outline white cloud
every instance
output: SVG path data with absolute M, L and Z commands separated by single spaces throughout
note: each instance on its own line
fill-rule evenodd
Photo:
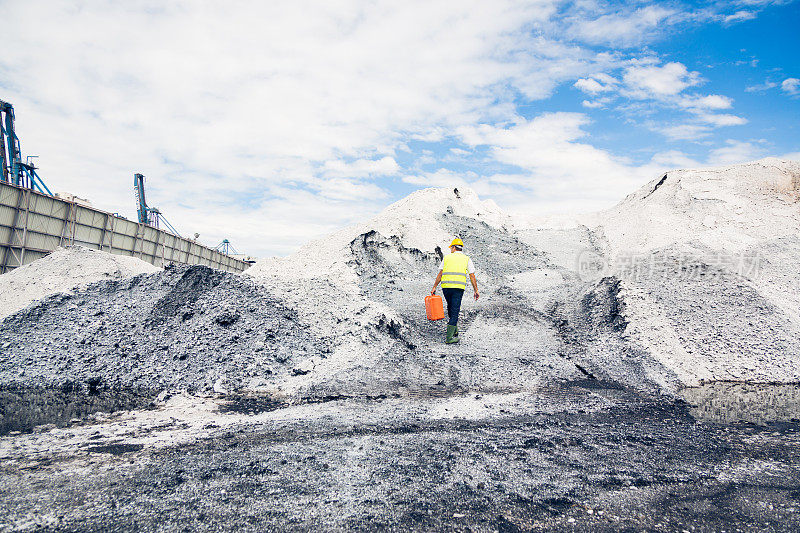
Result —
M 750 11 L 740 10 L 732 14 L 725 16 L 723 20 L 727 24 L 735 22 L 738 22 L 755 19 L 757 17 L 757 13 Z
M 596 94 L 602 92 L 608 91 L 612 88 L 608 85 L 603 85 L 594 79 L 592 78 L 582 78 L 577 80 L 574 84 L 575 87 L 584 92 L 590 94 Z
M 738 60 L 733 63 L 736 66 L 748 65 L 754 68 L 758 66 L 760 60 L 754 57 L 749 58 L 751 59 L 743 60 Z
M 584 108 L 610 107 L 627 96 L 641 108 L 689 112 L 695 124 L 668 126 L 674 139 L 709 135 L 713 128 L 746 120 L 735 115 L 713 113 L 733 106 L 724 95 L 686 96 L 685 89 L 700 84 L 700 75 L 680 63 L 664 63 L 653 50 L 620 51 L 625 47 L 647 41 L 690 17 L 675 6 L 616 7 L 591 0 L 571 3 L 554 0 L 465 0 L 456 4 L 448 0 L 292 2 L 155 2 L 150 1 L 74 3 L 70 0 L 3 3 L 4 45 L 0 60 L 4 99 L 15 104 L 24 151 L 41 155 L 42 174 L 52 187 L 92 198 L 96 206 L 133 215 L 132 174 L 138 170 L 148 176 L 148 196 L 180 230 L 198 231 L 214 243 L 229 237 L 240 250 L 255 254 L 285 253 L 305 240 L 372 214 L 391 199 L 399 179 L 413 185 L 465 182 L 479 190 L 513 200 L 517 190 L 544 200 L 591 207 L 627 192 L 653 169 L 595 147 L 585 130 L 588 118 L 580 113 L 550 113 L 528 120 L 519 119 L 521 101 L 535 115 L 537 100 L 549 97 L 561 85 L 587 92 Z M 462 166 L 496 163 L 488 176 L 449 170 L 423 171 L 450 158 Z M 455 138 L 483 148 L 471 151 L 449 146 Z M 427 143 L 441 143 L 436 152 L 426 153 Z M 585 44 L 613 46 L 604 51 Z
M 430 172 L 403 177 L 403 182 L 424 187 L 444 187 L 446 188 L 471 186 L 478 176 L 474 172 L 460 173 L 447 169 L 439 169 L 434 172 Z M 470 178 L 469 183 L 466 178 Z
M 618 60 L 611 54 L 601 54 L 531 32 L 531 27 L 545 25 L 557 8 L 557 0 L 483 2 L 468 0 L 455 6 L 448 1 L 370 2 L 357 1 L 264 3 L 94 3 L 77 9 L 67 0 L 47 2 L 11 2 L 3 5 L 5 40 L 0 68 L 7 83 L 2 97 L 15 105 L 24 150 L 41 155 L 42 174 L 51 186 L 86 196 L 105 209 L 132 214 L 131 175 L 138 170 L 148 176 L 149 197 L 174 221 L 195 228 L 213 220 L 222 228 L 236 228 L 249 212 L 274 235 L 282 225 L 275 212 L 264 210 L 279 189 L 305 188 L 330 201 L 313 203 L 319 216 L 339 223 L 344 212 L 354 221 L 385 198 L 380 189 L 360 181 L 379 175 L 397 175 L 400 169 L 393 155 L 411 140 L 441 141 L 459 127 L 482 121 L 504 121 L 515 115 L 514 98 L 521 93 L 530 99 L 547 97 L 557 85 L 608 67 Z M 236 244 L 251 253 L 267 253 L 272 245 L 272 238 Z M 306 196 L 286 196 L 286 203 Z M 352 203 L 343 211 L 337 202 Z M 35 19 L 37 31 L 28 30 Z
M 270 253 L 284 255 L 292 252 L 301 244 L 313 238 L 321 237 L 353 222 L 353 211 L 357 211 L 360 220 L 377 214 L 380 204 L 371 197 L 365 197 L 366 190 L 354 196 L 346 194 L 347 185 L 338 186 L 334 179 L 324 194 L 314 187 L 310 190 L 300 189 L 289 186 L 275 186 L 270 188 L 268 196 L 255 209 L 236 209 L 235 223 L 231 223 L 231 204 L 223 202 L 220 208 L 209 209 L 207 205 L 191 203 L 180 209 L 170 209 L 166 216 L 185 236 L 199 231 L 201 242 L 214 246 L 224 238 L 228 238 L 240 252 L 258 255 L 252 243 L 268 242 Z M 378 198 L 386 202 L 385 191 Z
M 594 109 L 601 108 L 605 106 L 607 102 L 603 101 L 603 99 L 599 99 L 591 101 L 587 100 L 583 100 L 581 103 L 582 106 L 590 109 Z
M 717 127 L 728 126 L 733 126 L 746 124 L 747 120 L 738 116 L 730 114 L 720 114 L 702 113 L 697 116 L 702 121 Z
M 796 78 L 786 78 L 781 84 L 781 89 L 785 92 L 791 95 L 795 95 L 800 94 L 800 79 Z
M 699 168 L 713 166 L 719 166 L 743 163 L 765 157 L 764 140 L 741 141 L 729 139 L 720 146 L 711 150 L 705 159 L 701 160 L 690 156 L 680 151 L 674 150 L 658 153 L 653 156 L 652 162 L 661 165 L 666 169 L 670 168 Z M 786 159 L 791 159 L 793 154 L 797 159 L 800 153 L 786 154 L 779 157 Z
M 639 98 L 675 96 L 688 87 L 699 84 L 700 80 L 699 73 L 689 71 L 683 63 L 671 62 L 662 66 L 652 65 L 637 65 L 626 68 L 623 79 L 629 90 L 629 95 Z
M 782 5 L 787 4 L 792 2 L 794 0 L 734 0 L 734 5 L 738 4 L 743 6 L 758 7 L 763 7 L 771 5 Z
M 660 133 L 672 140 L 698 140 L 709 136 L 712 130 L 708 125 L 693 123 L 691 124 L 663 125 L 659 124 L 651 125 L 651 129 Z
M 606 73 L 600 72 L 601 73 L 596 73 L 592 75 L 592 79 L 593 78 L 599 81 L 607 86 L 614 86 L 618 84 L 618 80 L 612 76 Z
M 465 143 L 472 146 L 486 145 L 494 158 L 499 162 L 526 170 L 527 182 L 517 184 L 531 190 L 538 199 L 550 202 L 553 208 L 560 208 L 572 203 L 571 208 L 598 208 L 612 203 L 641 182 L 643 175 L 648 176 L 654 169 L 636 165 L 624 158 L 616 157 L 606 151 L 580 141 L 589 136 L 583 128 L 589 123 L 589 118 L 582 113 L 545 113 L 529 121 L 523 120 L 505 129 L 483 125 L 461 130 L 461 136 Z
M 769 90 L 778 86 L 780 84 L 767 80 L 762 84 L 751 86 L 746 87 L 745 90 L 747 92 L 763 92 Z
M 345 177 L 354 178 L 374 176 L 388 176 L 398 174 L 400 168 L 396 161 L 393 157 L 387 156 L 377 160 L 358 159 L 352 162 L 347 162 L 339 160 L 326 161 L 323 167 L 323 174 L 327 177 Z
M 321 181 L 317 185 L 311 184 L 315 189 L 319 191 L 322 197 L 334 200 L 348 201 L 359 200 L 372 200 L 388 198 L 388 193 L 376 184 L 349 179 L 337 178 Z
M 594 44 L 603 44 L 621 46 L 631 46 L 643 42 L 651 32 L 661 25 L 668 24 L 670 18 L 678 14 L 677 10 L 656 5 L 652 5 L 630 11 L 624 11 L 606 14 L 593 19 L 579 19 L 574 22 L 569 33 L 584 41 Z
M 442 127 L 436 126 L 424 131 L 415 133 L 410 137 L 415 140 L 427 142 L 439 142 L 443 140 L 447 134 L 447 130 Z
M 703 166 L 700 162 L 680 151 L 676 150 L 670 150 L 656 153 L 652 158 L 653 163 L 661 166 L 666 169 L 689 168 L 697 168 Z
M 744 125 L 748 122 L 745 118 L 730 114 L 718 114 L 696 111 L 694 117 L 689 121 L 682 123 L 663 124 L 653 121 L 649 123 L 649 128 L 653 131 L 660 133 L 669 139 L 675 141 L 698 141 L 709 137 L 715 128 Z
M 607 107 L 619 96 L 634 100 L 634 103 L 622 103 L 616 107 L 635 121 L 644 113 L 652 114 L 661 109 L 681 110 L 690 113 L 691 118 L 684 124 L 674 124 L 666 125 L 652 121 L 649 129 L 661 133 L 673 140 L 696 140 L 709 136 L 714 128 L 747 124 L 747 119 L 731 114 L 717 114 L 712 112 L 731 108 L 734 102 L 730 97 L 718 94 L 684 94 L 684 89 L 702 82 L 698 72 L 691 72 L 681 63 L 668 63 L 660 66 L 651 58 L 640 60 L 632 60 L 630 65 L 623 70 L 623 86 L 619 87 L 615 78 L 605 74 L 605 86 L 597 81 L 601 75 L 580 79 L 573 85 L 592 96 L 607 95 L 582 101 L 582 106 L 588 109 L 597 109 Z M 647 101 L 646 107 L 636 101 Z M 612 89 L 617 93 L 608 94 Z
M 710 152 L 708 160 L 708 164 L 713 165 L 725 165 L 741 163 L 751 161 L 759 158 L 762 151 L 758 146 L 750 142 L 746 142 L 733 140 L 728 140 L 725 145 Z
M 679 102 L 680 106 L 688 109 L 699 110 L 709 110 L 730 109 L 732 106 L 733 100 L 726 96 L 714 94 L 703 96 L 691 96 L 683 97 Z
M 697 83 L 696 77 L 687 71 L 683 65 L 668 64 L 663 67 L 655 67 L 655 71 L 650 70 L 654 67 L 636 67 L 627 71 L 629 85 L 628 94 L 635 98 L 645 99 L 649 96 L 653 102 L 665 109 L 677 109 L 690 113 L 682 124 L 675 120 L 669 122 L 650 120 L 647 125 L 653 131 L 661 134 L 673 141 L 697 141 L 709 137 L 716 128 L 748 124 L 747 118 L 727 113 L 714 113 L 714 111 L 732 108 L 733 100 L 729 97 L 717 94 L 703 95 L 681 95 L 680 91 L 690 84 Z M 646 78 L 645 73 L 656 73 L 655 78 Z M 646 83 L 650 83 L 649 92 L 641 87 Z M 635 112 L 639 112 L 639 107 L 634 107 Z M 647 79 L 645 83 L 640 80 Z

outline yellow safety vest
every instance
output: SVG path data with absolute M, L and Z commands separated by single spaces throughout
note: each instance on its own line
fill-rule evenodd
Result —
M 466 289 L 467 283 L 467 271 L 469 259 L 464 253 L 452 253 L 444 257 L 443 264 L 443 271 L 441 281 L 442 288 L 449 288 Z

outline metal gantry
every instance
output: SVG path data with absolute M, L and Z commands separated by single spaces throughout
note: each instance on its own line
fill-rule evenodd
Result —
M 30 156 L 23 162 L 20 142 L 15 130 L 15 119 L 13 106 L 9 103 L 0 100 L 0 165 L 2 169 L 1 181 L 25 188 L 37 190 L 42 193 L 53 195 L 49 189 L 38 175 L 36 169 L 31 160 L 34 156 Z
M 172 226 L 158 209 L 147 205 L 145 195 L 144 180 L 145 176 L 139 173 L 134 173 L 134 191 L 137 204 L 137 215 L 139 224 L 146 224 L 159 229 L 162 225 L 170 232 L 179 237 L 181 236 L 176 229 Z
M 15 116 L 13 107 L 10 103 L 0 100 L 0 181 L 19 188 L 12 214 L 8 224 L 0 224 L 0 228 L 7 230 L 8 240 L 0 243 L 0 273 L 6 272 L 11 264 L 18 266 L 24 264 L 26 251 L 32 248 L 28 242 L 28 231 L 30 223 L 31 191 L 35 190 L 53 196 L 51 192 L 38 175 L 29 155 L 23 162 L 20 141 L 15 130 Z
M 149 207 L 145 199 L 144 176 L 137 173 L 134 177 L 134 186 L 137 203 L 138 224 L 119 216 L 94 209 L 89 205 L 79 205 L 71 194 L 65 197 L 54 195 L 39 176 L 30 155 L 23 159 L 19 138 L 16 133 L 14 108 L 10 103 L 0 100 L 0 274 L 45 256 L 57 247 L 77 244 L 118 254 L 135 256 L 155 264 L 163 265 L 169 262 L 206 265 L 232 271 L 240 271 L 248 266 L 248 262 L 220 254 L 218 250 L 207 248 L 191 239 L 183 239 L 175 228 L 157 208 Z M 226 239 L 220 246 L 228 253 L 233 250 Z
M 217 245 L 214 249 L 226 255 L 234 255 L 238 254 L 238 253 L 228 239 L 223 239 L 223 241 Z

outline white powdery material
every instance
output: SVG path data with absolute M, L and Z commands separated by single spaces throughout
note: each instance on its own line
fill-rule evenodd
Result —
M 406 247 L 431 252 L 438 246 L 444 250 L 454 236 L 447 233 L 438 223 L 439 217 L 449 212 L 457 216 L 474 218 L 497 228 L 511 220 L 492 200 L 481 201 L 474 191 L 466 188 L 458 189 L 458 197 L 452 189 L 430 188 L 417 191 L 405 198 L 389 206 L 366 226 L 386 236 L 398 236 Z
M 449 212 L 459 216 L 474 218 L 496 226 L 510 220 L 493 201 L 481 201 L 472 189 L 458 189 L 458 195 L 451 189 L 430 188 L 417 191 L 388 207 L 372 220 L 346 228 L 324 238 L 310 242 L 293 254 L 285 258 L 264 258 L 242 273 L 267 286 L 285 299 L 316 328 L 329 327 L 339 331 L 347 327 L 346 335 L 355 335 L 364 325 L 373 323 L 382 319 L 402 324 L 401 320 L 393 310 L 379 302 L 368 300 L 361 295 L 357 275 L 350 266 L 353 257 L 350 245 L 358 236 L 375 230 L 386 238 L 397 237 L 403 246 L 431 253 L 438 247 L 444 250 L 454 236 L 446 232 L 438 220 Z M 343 320 L 355 316 L 355 320 Z
M 553 313 L 553 302 L 569 307 L 592 285 L 575 277 L 578 256 L 587 249 L 600 248 L 608 262 L 625 253 L 648 257 L 651 252 L 667 249 L 673 254 L 684 254 L 695 267 L 709 254 L 761 253 L 761 268 L 748 277 L 729 271 L 713 280 L 706 278 L 678 283 L 675 279 L 635 282 L 616 271 L 622 282 L 614 298 L 627 325 L 620 335 L 626 345 L 636 348 L 649 379 L 667 389 L 677 381 L 686 386 L 714 380 L 759 381 L 795 381 L 800 379 L 800 363 L 794 350 L 800 337 L 800 289 L 796 281 L 800 253 L 800 163 L 769 159 L 725 168 L 668 172 L 624 199 L 615 208 L 576 219 L 512 217 L 467 189 L 423 189 L 389 206 L 375 218 L 309 243 L 287 258 L 265 258 L 242 274 L 265 286 L 295 312 L 310 337 L 326 344 L 328 356 L 314 356 L 297 363 L 299 373 L 280 389 L 285 393 L 323 383 L 353 370 L 379 368 L 386 354 L 399 347 L 397 332 L 414 334 L 417 361 L 436 360 L 447 350 L 420 328 L 404 303 L 428 293 L 430 280 L 416 282 L 406 275 L 404 292 L 383 291 L 357 276 L 371 265 L 357 239 L 377 231 L 383 255 L 374 266 L 388 265 L 392 272 L 414 274 L 400 252 L 422 251 L 427 269 L 437 247 L 446 251 L 459 217 L 478 222 L 467 227 L 492 229 L 494 235 L 512 244 L 515 237 L 536 253 L 514 252 L 483 244 L 479 277 L 483 294 L 460 348 L 470 354 L 480 384 L 500 388 L 514 383 L 538 384 L 548 378 L 535 365 L 519 363 L 518 351 L 544 356 L 562 341 L 546 320 L 513 320 L 498 310 L 508 303 L 507 294 L 495 288 L 509 288 L 525 297 L 524 304 L 544 314 Z M 159 269 L 137 259 L 79 248 L 59 251 L 0 277 L 0 318 L 44 297 L 103 279 L 122 278 Z M 588 364 L 626 369 L 618 343 L 611 332 L 587 349 Z M 464 400 L 445 407 L 463 415 L 484 410 L 483 404 Z M 576 372 L 571 362 L 558 358 L 558 376 Z M 666 275 L 680 275 L 680 265 L 670 264 Z
M 788 358 L 783 339 L 799 326 L 797 307 L 800 295 L 796 282 L 800 217 L 800 162 L 767 159 L 746 164 L 714 169 L 668 171 L 609 210 L 576 218 L 507 216 L 492 202 L 482 202 L 472 190 L 423 189 L 388 207 L 375 218 L 306 245 L 290 257 L 264 259 L 244 273 L 276 290 L 319 332 L 337 332 L 343 340 L 331 357 L 317 366 L 330 372 L 358 364 L 370 365 L 370 353 L 377 353 L 362 336 L 369 325 L 381 320 L 404 324 L 398 314 L 381 302 L 367 299 L 359 287 L 351 243 L 360 235 L 374 230 L 387 239 L 396 238 L 402 246 L 432 253 L 437 246 L 444 250 L 453 236 L 440 223 L 446 214 L 474 219 L 509 232 L 545 254 L 552 263 L 571 271 L 582 248 L 598 245 L 610 263 L 623 254 L 643 256 L 667 248 L 715 254 L 741 254 L 754 250 L 769 256 L 758 275 L 721 285 L 697 285 L 698 298 L 724 287 L 746 299 L 749 288 L 783 312 L 779 315 L 761 315 L 766 328 L 775 328 L 771 344 L 744 337 L 726 339 L 719 325 L 734 328 L 738 320 L 748 320 L 747 301 L 721 309 L 712 301 L 698 301 L 691 304 L 702 307 L 695 333 L 687 332 L 685 323 L 675 325 L 674 316 L 682 312 L 676 295 L 657 302 L 646 285 L 630 284 L 623 278 L 620 299 L 628 325 L 624 334 L 625 341 L 645 350 L 652 363 L 644 364 L 649 375 L 666 369 L 675 375 L 650 375 L 651 380 L 666 387 L 675 378 L 686 386 L 714 380 L 792 381 L 798 378 L 800 366 Z M 533 307 L 539 294 L 557 299 L 575 296 L 569 289 L 575 283 L 557 269 L 537 269 L 510 274 L 508 282 L 526 295 Z M 480 327 L 486 321 L 478 316 L 471 326 L 473 335 L 487 334 Z
M 243 273 L 258 280 L 274 278 L 295 279 L 319 277 L 336 280 L 341 289 L 350 284 L 351 290 L 357 281 L 355 274 L 347 264 L 351 260 L 350 243 L 360 235 L 373 230 L 388 238 L 396 236 L 405 247 L 432 253 L 438 247 L 445 251 L 455 235 L 451 235 L 441 226 L 439 219 L 448 212 L 460 216 L 478 219 L 494 227 L 512 223 L 511 217 L 504 213 L 492 200 L 482 201 L 472 189 L 458 189 L 458 195 L 451 189 L 428 188 L 417 191 L 384 209 L 378 216 L 367 222 L 346 228 L 326 237 L 310 242 L 287 258 L 270 258 L 262 259 Z
M 650 253 L 668 248 L 674 254 L 684 254 L 734 276 L 743 285 L 738 289 L 731 280 L 726 286 L 742 300 L 734 302 L 702 298 L 703 290 L 712 280 L 698 278 L 691 282 L 697 289 L 698 298 L 687 305 L 701 309 L 705 320 L 696 324 L 696 334 L 690 342 L 686 330 L 675 327 L 675 315 L 684 311 L 671 299 L 655 300 L 644 286 L 628 282 L 622 274 L 624 291 L 618 296 L 625 306 L 626 337 L 646 349 L 652 357 L 674 372 L 681 382 L 691 386 L 706 381 L 794 382 L 800 377 L 800 361 L 782 348 L 783 336 L 800 330 L 800 286 L 796 283 L 800 255 L 800 163 L 770 158 L 746 164 L 711 169 L 671 171 L 651 182 L 609 210 L 592 216 L 596 230 L 605 237 L 606 257 L 610 264 L 644 258 Z M 738 324 L 745 327 L 762 306 L 769 304 L 777 309 L 759 334 L 753 334 L 744 343 L 733 334 Z M 746 299 L 746 286 L 750 288 L 768 304 L 756 303 Z M 723 306 L 728 306 L 724 314 L 718 311 Z
M 434 254 L 437 247 L 445 251 L 454 236 L 441 227 L 440 219 L 448 213 L 480 220 L 496 227 L 510 220 L 493 201 L 481 201 L 475 192 L 469 189 L 438 189 L 430 188 L 417 191 L 388 207 L 372 220 L 346 228 L 324 238 L 309 243 L 287 258 L 264 258 L 242 273 L 268 288 L 297 312 L 304 323 L 308 325 L 310 335 L 329 335 L 336 339 L 331 356 L 324 360 L 309 360 L 306 365 L 316 374 L 330 375 L 345 368 L 361 365 L 368 366 L 389 346 L 379 346 L 372 332 L 381 324 L 393 324 L 400 329 L 406 325 L 396 311 L 382 302 L 368 299 L 360 291 L 357 275 L 351 265 L 354 258 L 350 244 L 363 234 L 375 231 L 387 238 L 396 237 L 404 247 Z M 295 377 L 291 387 L 301 387 L 314 379 L 314 375 Z
M 596 225 L 602 228 L 609 245 L 609 255 L 648 251 L 674 244 L 694 242 L 702 244 L 712 249 L 734 253 L 761 241 L 800 233 L 800 218 L 797 200 L 800 195 L 800 163 L 791 161 L 769 158 L 750 163 L 725 167 L 697 170 L 678 170 L 665 173 L 627 197 L 614 208 L 591 217 Z
M 308 375 L 295 376 L 292 380 L 281 385 L 281 394 L 290 394 L 319 380 L 319 376 L 330 376 L 339 371 L 361 365 L 372 366 L 382 353 L 391 349 L 391 340 L 375 334 L 380 324 L 393 324 L 401 328 L 404 324 L 402 318 L 392 309 L 383 303 L 370 300 L 354 292 L 342 290 L 333 279 L 295 280 L 261 277 L 256 280 L 270 289 L 272 295 L 282 300 L 287 306 L 296 311 L 300 322 L 307 327 L 309 337 L 320 339 L 331 338 L 330 355 L 326 358 L 311 357 L 297 364 L 299 368 L 309 371 Z
M 673 372 L 681 383 L 688 386 L 697 386 L 704 382 L 714 381 L 716 376 L 714 370 L 707 359 L 687 352 L 676 332 L 658 310 L 657 306 L 645 291 L 626 287 L 618 295 L 625 303 L 625 317 L 628 322 L 625 332 L 625 337 L 639 345 L 646 347 L 650 355 Z M 660 376 L 650 375 L 649 377 L 666 388 L 669 384 Z
M 107 279 L 120 279 L 146 273 L 153 273 L 160 269 L 138 258 L 118 255 L 77 246 L 58 249 L 44 257 L 0 276 L 0 319 L 5 317 L 47 296 L 58 293 L 69 292 L 80 286 Z

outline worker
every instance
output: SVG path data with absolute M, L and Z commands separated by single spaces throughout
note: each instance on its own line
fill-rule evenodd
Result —
M 430 294 L 435 295 L 436 287 L 441 281 L 442 291 L 447 304 L 448 317 L 449 317 L 446 336 L 446 343 L 450 344 L 459 342 L 457 323 L 463 295 L 467 286 L 467 275 L 474 290 L 474 299 L 478 301 L 479 295 L 474 266 L 472 260 L 462 252 L 464 242 L 459 238 L 455 238 L 450 245 L 450 254 L 444 257 Z

